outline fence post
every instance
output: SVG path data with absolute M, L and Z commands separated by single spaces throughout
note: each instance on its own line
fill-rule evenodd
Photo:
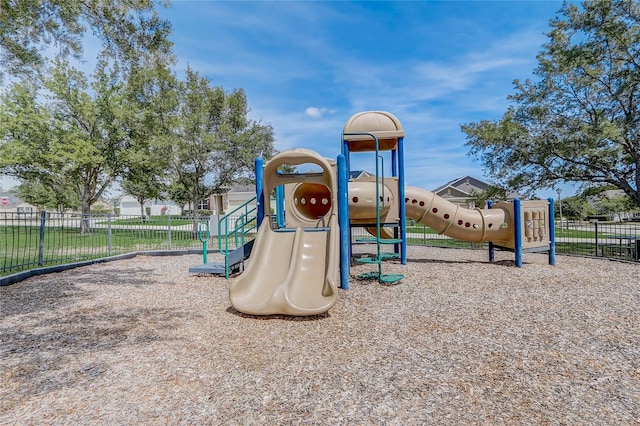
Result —
M 494 263 L 495 259 L 495 248 L 493 242 L 489 241 L 488 246 L 489 261 Z M 494 204 L 493 200 L 488 200 L 487 203 L 487 209 L 492 209 Z
M 43 266 L 44 260 L 44 256 L 45 234 L 46 212 L 45 210 L 41 211 L 40 224 L 39 243 L 38 266 Z
M 169 213 L 167 216 L 167 230 L 168 246 L 168 250 L 171 250 L 172 248 L 171 233 L 171 217 Z
M 112 216 L 110 212 L 107 216 L 108 220 L 108 256 L 112 256 L 112 222 L 111 224 Z
M 598 222 L 597 220 L 593 222 L 595 230 L 595 256 L 598 257 Z

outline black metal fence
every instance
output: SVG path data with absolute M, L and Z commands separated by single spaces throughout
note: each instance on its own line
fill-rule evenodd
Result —
M 209 249 L 217 249 L 217 222 L 209 227 L 201 225 L 209 223 L 209 217 L 199 218 L 179 216 L 163 216 L 142 218 L 138 216 L 93 215 L 85 216 L 74 213 L 39 212 L 37 213 L 0 213 L 0 276 L 31 269 L 68 263 L 73 263 L 134 252 L 149 251 L 201 251 L 203 246 L 201 238 L 207 239 Z
M 85 217 L 79 214 L 69 213 L 40 212 L 36 213 L 0 213 L 0 276 L 42 267 L 72 263 L 142 251 L 187 251 L 195 253 L 201 252 L 203 245 L 201 238 L 206 238 L 209 251 L 218 249 L 217 221 L 213 219 L 208 234 L 202 223 L 208 222 L 209 218 L 166 216 L 143 218 L 136 216 L 92 215 Z M 601 257 L 632 261 L 640 261 L 640 224 L 635 223 L 569 222 L 556 223 L 556 250 L 558 254 Z M 439 235 L 429 228 L 409 221 L 407 225 L 408 243 L 441 247 L 486 248 L 487 244 L 463 242 Z M 353 228 L 354 241 L 369 234 L 364 228 Z M 247 240 L 254 236 L 248 235 Z

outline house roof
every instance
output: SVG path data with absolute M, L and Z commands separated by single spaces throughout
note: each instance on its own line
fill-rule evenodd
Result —
M 474 192 L 481 192 L 487 189 L 491 185 L 481 180 L 468 175 L 453 180 L 431 191 L 439 195 L 443 193 L 456 193 L 456 196 L 472 196 Z
M 363 176 L 372 176 L 372 174 L 366 171 L 362 170 L 353 170 L 349 172 L 349 178 L 352 179 L 356 179 Z

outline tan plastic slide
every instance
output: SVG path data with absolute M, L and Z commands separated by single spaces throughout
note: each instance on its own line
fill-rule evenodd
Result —
M 279 154 L 267 163 L 264 170 L 264 189 L 265 199 L 269 199 L 269 195 L 277 185 L 293 183 L 319 184 L 328 187 L 327 198 L 308 197 L 303 200 L 306 205 L 326 206 L 326 213 L 320 218 L 310 216 L 305 223 L 302 215 L 303 226 L 278 230 L 271 229 L 270 216 L 265 217 L 260 227 L 245 271 L 230 285 L 229 296 L 233 307 L 240 312 L 253 315 L 285 314 L 290 315 L 312 315 L 324 313 L 334 305 L 337 299 L 339 280 L 339 228 L 337 218 L 337 186 L 335 170 L 329 162 L 312 151 L 304 149 L 294 149 Z M 323 172 L 304 175 L 277 174 L 277 168 L 283 164 L 299 165 L 307 163 L 318 164 Z

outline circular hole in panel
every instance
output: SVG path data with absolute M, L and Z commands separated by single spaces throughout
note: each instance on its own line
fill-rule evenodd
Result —
M 353 203 L 358 203 L 359 199 L 358 197 L 353 197 L 352 199 Z
M 419 205 L 422 207 L 424 207 L 425 203 L 424 201 L 420 201 Z
M 458 220 L 458 225 L 463 225 L 464 224 L 463 220 Z
M 474 222 L 473 227 L 474 229 L 478 229 L 479 228 L 479 224 L 475 223 Z
M 445 219 L 449 219 L 450 215 L 449 214 L 445 214 L 444 217 Z
M 438 211 L 438 209 L 437 208 L 433 208 L 432 211 L 433 213 L 437 213 Z
M 414 198 L 412 201 L 412 204 L 416 204 L 417 202 L 416 198 L 415 200 Z
M 465 227 L 469 227 L 472 225 L 468 222 L 466 222 L 465 225 Z
M 488 228 L 492 228 L 493 224 L 491 223 L 489 223 L 488 226 Z
M 331 210 L 331 192 L 329 188 L 323 184 L 313 183 L 302 183 L 295 188 L 293 197 L 300 199 L 300 203 L 295 205 L 297 212 L 307 219 L 316 220 L 319 218 L 323 217 Z

